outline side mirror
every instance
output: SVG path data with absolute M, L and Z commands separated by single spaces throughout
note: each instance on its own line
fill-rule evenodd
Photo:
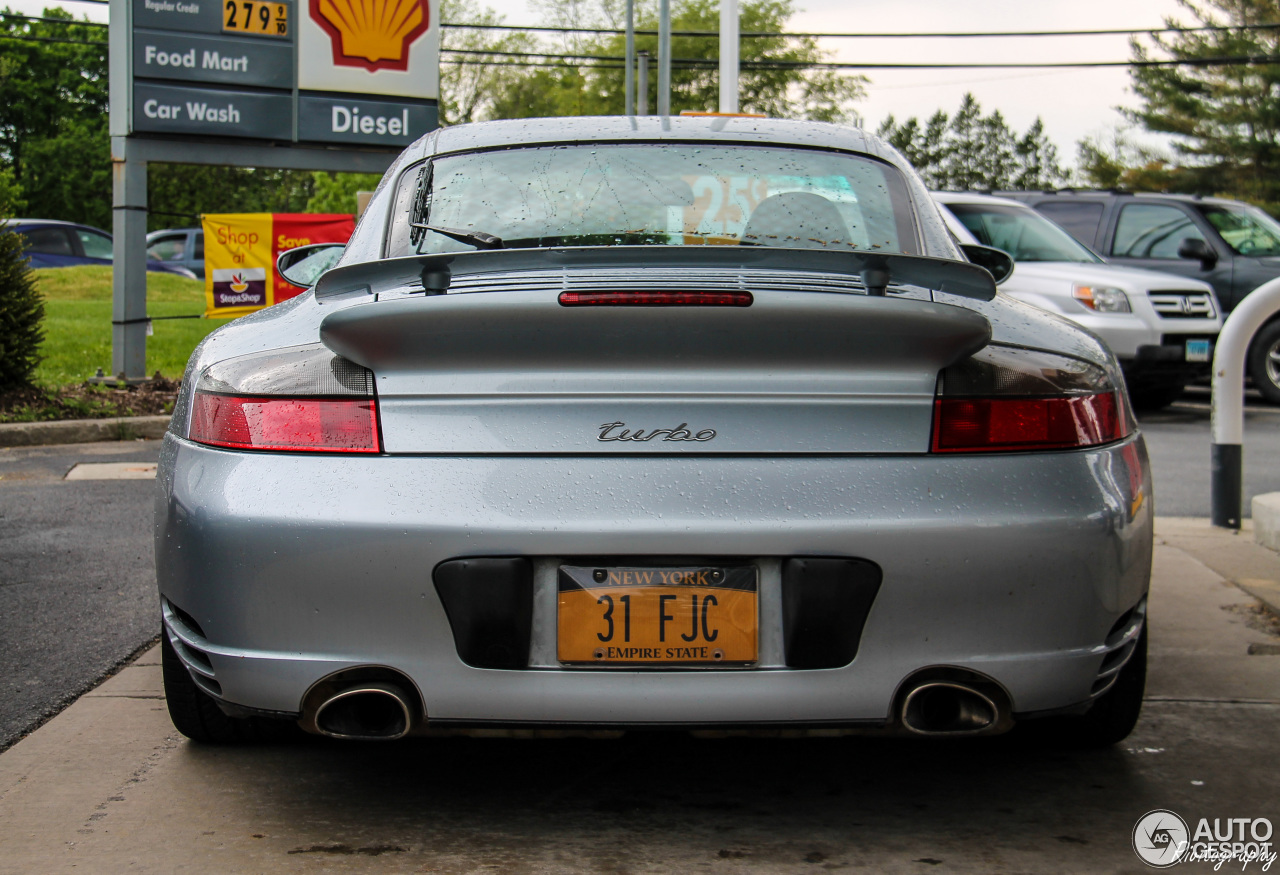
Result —
M 312 288 L 321 276 L 339 261 L 345 249 L 345 243 L 322 243 L 299 247 L 282 252 L 278 257 L 276 267 L 281 277 L 294 286 L 306 289 Z
M 1215 266 L 1218 259 L 1217 254 L 1205 240 L 1198 238 L 1185 238 L 1180 243 L 1176 254 L 1181 258 L 1199 260 L 1202 268 L 1208 270 Z
M 986 269 L 991 273 L 997 285 L 1001 284 L 1011 276 L 1014 270 L 1015 262 L 1012 256 L 1002 250 L 978 244 L 961 244 L 960 247 L 970 262 Z

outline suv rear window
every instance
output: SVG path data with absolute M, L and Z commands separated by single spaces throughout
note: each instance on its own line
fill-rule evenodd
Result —
M 873 159 L 847 153 L 774 147 L 664 142 L 533 147 L 446 155 L 408 171 L 402 176 L 388 241 L 387 256 L 463 251 L 500 245 L 484 239 L 488 234 L 506 248 L 623 245 L 746 245 L 915 254 L 920 251 L 905 180 L 894 167 Z

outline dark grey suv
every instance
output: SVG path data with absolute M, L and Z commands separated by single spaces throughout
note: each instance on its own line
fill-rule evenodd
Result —
M 1026 202 L 1112 262 L 1178 274 L 1210 282 L 1227 313 L 1259 285 L 1280 276 L 1280 223 L 1258 208 L 1238 201 L 1185 195 L 1141 194 L 1106 192 L 1014 192 L 1001 195 Z M 1256 387 L 1270 402 L 1280 404 L 1280 317 L 1275 318 L 1256 332 L 1247 357 L 1249 371 Z

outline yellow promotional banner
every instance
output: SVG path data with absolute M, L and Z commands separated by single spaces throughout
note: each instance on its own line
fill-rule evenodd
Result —
M 354 216 L 347 214 L 253 214 L 206 214 L 202 217 L 205 243 L 206 289 L 206 318 L 223 318 L 240 316 L 297 296 L 302 290 L 285 282 L 276 272 L 275 265 L 279 253 L 298 246 L 314 243 L 347 242 L 354 229 Z

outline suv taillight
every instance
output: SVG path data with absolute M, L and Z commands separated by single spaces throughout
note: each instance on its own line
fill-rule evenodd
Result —
M 193 441 L 217 447 L 285 452 L 377 453 L 381 451 L 377 410 L 372 373 L 317 344 L 240 357 L 213 364 L 200 375 L 193 396 L 188 437 Z
M 1133 432 L 1124 396 L 1103 368 L 1081 360 L 1052 353 L 992 345 L 942 373 L 935 411 L 931 450 L 935 452 L 1003 452 L 1025 450 L 1072 449 L 1100 445 L 1122 439 Z

